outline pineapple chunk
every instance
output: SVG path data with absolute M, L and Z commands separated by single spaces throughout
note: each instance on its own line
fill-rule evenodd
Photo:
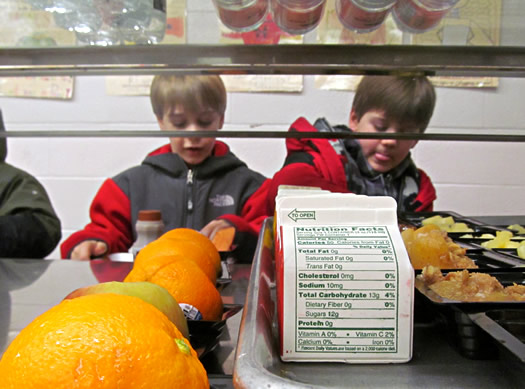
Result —
M 525 234 L 525 227 L 522 226 L 518 224 L 514 224 L 510 225 L 506 228 L 515 231 L 519 234 Z
M 517 254 L 520 258 L 525 259 L 525 241 L 523 241 L 521 245 L 517 248 Z

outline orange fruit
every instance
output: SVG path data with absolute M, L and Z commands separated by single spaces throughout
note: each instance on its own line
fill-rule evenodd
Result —
M 161 268 L 152 276 L 147 281 L 153 282 L 163 287 L 168 290 L 181 306 L 185 312 L 192 307 L 196 308 L 202 316 L 202 320 L 208 320 L 215 321 L 221 319 L 223 308 L 222 300 L 219 292 L 196 264 L 191 261 L 182 259 L 178 259 L 174 262 Z
M 198 246 L 204 249 L 208 254 L 214 264 L 216 268 L 217 273 L 220 273 L 221 269 L 221 262 L 220 255 L 217 249 L 211 240 L 207 237 L 198 231 L 188 228 L 177 228 L 169 231 L 163 234 L 159 239 L 178 239 L 190 241 L 194 243 Z
M 175 388 L 180 387 L 209 388 L 207 374 L 195 352 L 177 329 L 160 310 L 136 297 L 113 294 L 94 294 L 63 301 L 38 317 L 20 332 L 7 349 L 0 361 L 0 387 L 4 389 L 25 388 L 41 389 L 56 388 Z
M 153 272 L 170 262 L 168 257 L 174 258 L 179 257 L 191 260 L 196 263 L 207 276 L 213 284 L 217 278 L 217 271 L 214 263 L 206 251 L 194 243 L 190 241 L 175 239 L 157 239 L 140 250 L 135 259 L 134 266 L 146 269 L 152 268 Z M 151 261 L 157 257 L 163 257 L 162 260 Z
M 213 237 L 212 242 L 216 247 L 218 251 L 227 251 L 231 250 L 231 246 L 232 246 L 236 231 L 234 227 L 228 227 L 217 231 Z

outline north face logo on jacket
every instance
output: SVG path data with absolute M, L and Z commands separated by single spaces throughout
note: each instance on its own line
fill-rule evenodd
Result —
M 213 197 L 209 199 L 209 202 L 213 204 L 216 207 L 225 207 L 234 205 L 234 199 L 231 195 L 227 194 L 218 194 Z

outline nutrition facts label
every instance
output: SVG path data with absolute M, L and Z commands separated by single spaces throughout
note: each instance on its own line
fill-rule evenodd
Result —
M 296 282 L 296 310 L 295 315 L 296 333 L 295 352 L 368 353 L 394 353 L 398 351 L 398 263 L 390 234 L 386 226 L 308 226 L 294 227 Z

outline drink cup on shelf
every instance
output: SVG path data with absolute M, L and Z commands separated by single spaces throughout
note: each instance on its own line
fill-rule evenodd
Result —
M 272 15 L 275 22 L 282 30 L 295 35 L 304 34 L 316 28 L 322 17 L 325 8 L 326 0 L 272 0 Z
M 383 22 L 396 2 L 396 0 L 336 0 L 336 12 L 340 21 L 345 28 L 362 33 L 370 32 L 376 30 Z
M 245 32 L 257 29 L 264 21 L 269 9 L 269 0 L 213 0 L 219 17 L 222 23 L 229 29 L 240 32 Z
M 419 33 L 427 31 L 435 27 L 448 12 L 457 4 L 459 0 L 398 0 L 393 8 L 393 16 L 398 28 L 405 32 L 414 33 Z

